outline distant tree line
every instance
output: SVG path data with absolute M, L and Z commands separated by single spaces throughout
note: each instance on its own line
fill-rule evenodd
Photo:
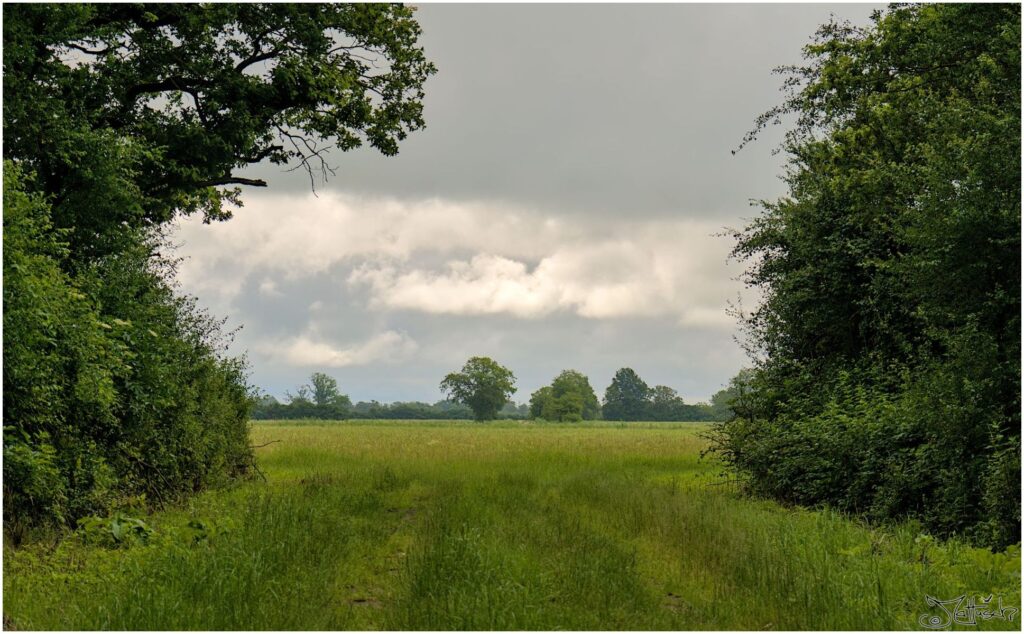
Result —
M 283 403 L 271 395 L 261 395 L 255 399 L 251 418 L 258 420 L 284 420 L 307 419 L 335 420 L 356 419 L 441 420 L 468 420 L 474 418 L 473 410 L 468 406 L 449 400 L 441 400 L 434 403 L 410 402 L 381 403 L 376 401 L 361 401 L 353 404 L 348 396 L 340 393 L 335 379 L 321 372 L 317 372 L 311 375 L 309 383 L 299 386 L 294 393 L 287 393 Z M 507 400 L 495 414 L 494 418 L 509 419 L 525 419 L 529 410 L 526 405 L 519 405 Z
M 623 368 L 617 371 L 610 386 L 605 390 L 603 405 L 598 399 L 586 376 L 575 370 L 562 371 L 550 384 L 533 393 L 530 402 L 530 418 L 535 419 L 568 422 L 599 419 L 625 421 L 724 421 L 732 415 L 731 404 L 735 391 L 733 385 L 713 395 L 710 403 L 687 404 L 674 389 L 661 385 L 650 388 L 632 368 Z
M 666 386 L 648 387 L 631 368 L 622 368 L 616 374 L 611 385 L 606 391 L 604 405 L 600 403 L 587 377 L 576 370 L 565 370 L 556 377 L 549 386 L 542 387 L 531 395 L 527 414 L 530 419 L 566 422 L 601 419 L 631 421 L 725 421 L 731 417 L 741 375 L 712 397 L 711 403 L 686 404 L 676 391 Z M 466 363 L 461 372 L 449 374 L 441 384 L 441 389 L 450 395 L 451 400 L 472 408 L 476 420 L 494 419 L 497 415 L 498 406 L 516 391 L 514 384 L 515 378 L 511 371 L 487 357 L 473 357 Z
M 575 370 L 562 371 L 550 384 L 534 392 L 528 404 L 517 404 L 508 399 L 514 392 L 514 376 L 511 371 L 487 357 L 474 357 L 468 361 L 461 372 L 448 374 L 441 386 L 451 397 L 432 404 L 418 401 L 386 403 L 361 401 L 353 404 L 348 396 L 339 392 L 336 380 L 321 372 L 313 372 L 308 383 L 298 387 L 294 393 L 287 392 L 284 403 L 271 395 L 258 396 L 253 403 L 252 418 L 258 420 L 320 419 L 325 420 L 369 419 L 428 420 L 485 420 L 502 419 L 571 422 L 602 419 L 624 421 L 725 421 L 732 415 L 732 406 L 738 394 L 738 386 L 746 370 L 713 396 L 710 403 L 686 404 L 674 389 L 664 386 L 649 387 L 631 368 L 621 368 L 606 391 L 603 405 L 598 399 L 586 376 Z
M 673 388 L 662 385 L 649 387 L 632 368 L 622 368 L 615 373 L 611 384 L 606 390 L 602 409 L 603 417 L 607 420 L 663 421 L 724 421 L 732 416 L 732 406 L 737 394 L 737 378 L 733 379 L 727 387 L 715 393 L 709 403 L 686 404 Z

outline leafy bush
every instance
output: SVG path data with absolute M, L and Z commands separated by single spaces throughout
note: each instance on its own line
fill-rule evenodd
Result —
M 805 51 L 806 65 L 785 68 L 787 101 L 762 116 L 745 142 L 783 115 L 795 115 L 796 125 L 782 145 L 790 157 L 787 197 L 763 204 L 763 214 L 738 233 L 734 256 L 750 261 L 746 282 L 762 290 L 763 302 L 745 321 L 758 367 L 738 419 L 717 428 L 717 448 L 754 491 L 800 504 L 828 504 L 882 520 L 915 517 L 937 535 L 966 535 L 983 544 L 1000 547 L 1020 541 L 1020 254 L 1020 5 L 945 4 L 892 6 L 863 28 L 835 22 L 823 26 Z
M 155 255 L 157 236 L 140 236 L 118 254 L 71 266 L 61 231 L 53 229 L 49 207 L 40 196 L 25 193 L 27 176 L 9 161 L 4 166 L 4 494 L 4 521 L 18 539 L 27 525 L 62 525 L 90 515 L 105 515 L 122 499 L 141 494 L 158 503 L 246 471 L 252 460 L 247 431 L 250 396 L 242 361 L 223 357 L 219 324 L 198 311 L 191 299 L 176 296 L 169 281 L 174 264 Z
M 126 516 L 121 513 L 109 518 L 91 517 L 85 518 L 79 521 L 78 534 L 85 543 L 98 545 L 110 548 L 115 548 L 147 543 L 153 533 L 153 529 L 148 526 L 143 520 Z
M 1019 526 L 1019 453 L 1011 442 L 989 433 L 994 420 L 985 401 L 973 402 L 964 392 L 971 382 L 942 364 L 928 370 L 904 375 L 904 382 L 897 390 L 871 387 L 863 377 L 844 372 L 833 381 L 828 399 L 815 413 L 801 408 L 771 417 L 741 416 L 717 425 L 712 435 L 716 450 L 736 472 L 740 473 L 752 493 L 807 506 L 825 505 L 881 522 L 913 518 L 940 536 L 961 535 L 985 544 L 1008 545 L 1020 539 L 1013 527 Z

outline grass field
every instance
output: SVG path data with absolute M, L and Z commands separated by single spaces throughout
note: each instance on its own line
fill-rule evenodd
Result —
M 918 629 L 921 614 L 943 615 L 926 604 L 926 594 L 945 600 L 964 594 L 1001 596 L 1004 607 L 1020 608 L 1020 548 L 999 556 L 952 542 L 937 544 L 908 525 L 874 530 L 830 513 L 788 509 L 742 497 L 720 478 L 715 463 L 700 459 L 700 424 L 565 424 L 358 421 L 346 423 L 259 423 L 252 430 L 259 461 L 266 478 L 203 494 L 184 507 L 143 517 L 154 530 L 147 543 L 112 549 L 76 537 L 4 550 L 4 615 L 21 629 Z M 991 619 L 959 629 L 1020 629 L 1019 613 L 1011 620 Z

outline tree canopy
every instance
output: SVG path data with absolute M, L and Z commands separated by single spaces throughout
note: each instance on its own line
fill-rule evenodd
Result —
M 530 403 L 531 417 L 554 421 L 576 422 L 583 420 L 593 420 L 599 418 L 601 413 L 600 404 L 586 376 L 576 370 L 565 370 L 554 379 L 550 386 L 542 387 L 532 395 Z
M 612 382 L 606 390 L 602 409 L 603 417 L 608 420 L 639 421 L 697 421 L 724 420 L 731 416 L 732 411 L 728 404 L 722 403 L 717 407 L 704 403 L 687 404 L 675 389 L 662 385 L 650 388 L 632 368 L 620 368 L 614 376 Z
M 327 375 L 321 372 L 314 372 L 310 377 L 310 383 L 308 387 L 310 393 L 314 404 L 320 407 L 336 406 L 346 408 L 351 406 L 351 401 L 347 396 L 339 392 L 337 382 L 334 378 Z
M 180 213 L 202 212 L 208 221 L 231 216 L 224 202 L 239 202 L 239 185 L 265 186 L 264 180 L 247 177 L 238 170 L 263 161 L 307 170 L 312 182 L 333 172 L 324 152 L 333 147 L 345 151 L 366 143 L 391 156 L 408 132 L 422 127 L 423 83 L 435 69 L 416 42 L 420 32 L 410 7 L 393 4 L 325 4 L 227 3 L 223 4 L 17 4 L 4 5 L 4 153 L 36 175 L 31 185 L 52 197 L 56 226 L 70 229 L 73 252 L 111 249 L 109 233 L 123 226 L 138 227 L 164 223 Z
M 611 383 L 605 392 L 603 410 L 603 417 L 608 420 L 627 420 L 632 421 L 643 420 L 646 416 L 646 409 L 650 391 L 649 387 L 632 368 L 621 368 L 615 374 Z
M 440 389 L 454 401 L 468 406 L 472 409 L 476 420 L 493 420 L 515 392 L 515 377 L 511 370 L 502 366 L 488 357 L 472 357 L 464 365 L 461 372 L 448 374 L 440 384 Z

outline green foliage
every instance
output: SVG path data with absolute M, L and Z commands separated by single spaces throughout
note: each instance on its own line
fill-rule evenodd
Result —
M 396 402 L 388 404 L 383 404 L 375 401 L 369 402 L 360 402 L 355 405 L 353 412 L 357 417 L 367 419 L 381 419 L 400 420 L 404 419 L 427 420 L 473 420 L 473 412 L 468 406 L 448 400 L 442 400 L 432 404 L 417 402 Z
M 755 376 L 752 369 L 743 369 L 736 376 L 732 378 L 727 386 L 713 395 L 708 410 L 708 419 L 716 421 L 727 421 L 734 417 L 738 411 L 743 411 L 745 399 L 750 390 L 749 386 Z
M 280 403 L 274 396 L 264 395 L 254 400 L 252 415 L 253 419 L 301 419 L 312 418 L 330 420 L 342 420 L 348 418 L 352 411 L 352 404 L 349 397 L 339 392 L 336 380 L 322 372 L 314 372 L 310 377 L 310 383 L 298 387 L 295 395 L 288 394 L 289 403 Z
M 550 386 L 544 387 L 533 393 L 530 402 L 530 412 L 531 418 L 565 422 L 576 422 L 600 418 L 600 405 L 587 377 L 576 370 L 565 370 L 556 377 Z
M 448 400 L 441 400 L 432 404 L 423 402 L 396 402 L 385 404 L 374 401 L 357 403 L 352 410 L 353 417 L 363 419 L 404 420 L 470 420 L 474 418 L 472 409 L 463 404 Z M 517 405 L 509 400 L 497 413 L 497 419 L 525 419 L 528 415 L 528 405 Z
M 650 392 L 649 387 L 632 368 L 620 368 L 614 376 L 612 382 L 606 390 L 604 395 L 603 416 L 606 420 L 646 420 L 646 407 Z
M 468 420 L 473 418 L 473 412 L 468 406 L 446 400 L 439 401 L 433 404 L 421 402 L 396 402 L 388 404 L 375 401 L 361 401 L 355 404 L 337 408 L 319 409 L 308 400 L 293 398 L 289 403 L 280 403 L 273 396 L 265 395 L 257 400 L 251 416 L 257 420 L 291 420 L 302 419 L 343 420 L 348 418 L 404 420 Z M 498 414 L 498 418 L 511 418 L 522 417 L 522 413 L 507 404 Z
M 603 417 L 608 420 L 647 421 L 690 421 L 725 420 L 731 413 L 727 406 L 717 408 L 705 403 L 687 404 L 674 389 L 666 386 L 657 386 L 651 389 L 632 368 L 622 368 L 617 371 L 605 393 L 605 401 L 602 409 Z M 720 401 L 724 398 L 719 394 Z
M 13 432 L 15 427 L 5 427 L 4 444 L 4 516 L 12 518 L 8 525 L 12 537 L 16 542 L 22 539 L 29 524 L 50 521 L 63 522 L 63 511 L 67 502 L 66 484 L 61 476 L 55 448 L 48 441 L 50 436 L 45 432 L 40 432 L 35 440 L 23 437 L 17 438 Z
M 147 544 L 154 530 L 146 524 L 143 520 L 126 516 L 121 513 L 109 518 L 90 517 L 80 520 L 77 533 L 84 543 L 111 548 L 126 547 L 139 544 Z
M 4 7 L 4 156 L 22 161 L 39 175 L 38 188 L 54 197 L 56 225 L 70 229 L 74 255 L 110 253 L 123 227 L 134 229 L 166 222 L 179 213 L 201 212 L 210 220 L 230 217 L 224 202 L 238 202 L 238 185 L 267 185 L 262 181 L 236 175 L 235 170 L 263 161 L 303 166 L 312 179 L 332 173 L 322 154 L 332 146 L 345 152 L 366 143 L 391 156 L 407 133 L 422 127 L 423 83 L 435 70 L 416 43 L 420 32 L 410 7 L 393 4 L 227 4 L 12 5 Z
M 697 421 L 706 419 L 706 413 L 696 406 L 686 404 L 674 389 L 660 385 L 653 388 L 650 393 L 650 398 L 647 408 L 646 416 L 648 420 L 663 421 Z
M 449 395 L 453 401 L 467 405 L 472 409 L 476 421 L 491 420 L 497 417 L 498 412 L 508 401 L 510 396 L 515 393 L 515 376 L 511 371 L 487 357 L 473 357 L 467 361 L 460 373 L 449 373 L 440 384 L 441 391 Z
M 252 461 L 247 425 L 251 399 L 243 360 L 226 358 L 221 324 L 173 291 L 174 262 L 161 255 L 165 225 L 180 214 L 203 213 L 207 220 L 229 218 L 225 203 L 240 204 L 238 185 L 267 185 L 234 172 L 261 161 L 306 168 L 311 178 L 331 172 L 323 156 L 331 144 L 343 151 L 368 143 L 386 155 L 396 154 L 399 140 L 422 126 L 422 85 L 435 68 L 422 55 L 412 8 L 385 4 L 321 4 L 79 5 L 37 4 L 3 7 L 4 140 L 4 524 L 18 540 L 30 526 L 70 524 L 85 516 L 104 516 L 125 500 L 143 498 L 158 504 L 246 472 Z M 350 405 L 324 377 L 314 377 L 316 410 L 345 409 Z
M 321 372 L 316 372 L 311 375 L 309 388 L 314 402 L 317 407 L 329 407 L 346 408 L 351 407 L 351 402 L 349 398 L 338 391 L 337 381 L 331 377 Z
M 61 525 L 89 515 L 104 514 L 120 499 L 144 493 L 157 502 L 204 487 L 227 476 L 245 472 L 252 460 L 247 437 L 249 394 L 241 361 L 222 359 L 218 353 L 218 324 L 195 309 L 193 301 L 175 296 L 169 283 L 172 264 L 153 256 L 154 239 L 138 238 L 137 246 L 78 267 L 74 274 L 65 272 L 67 249 L 63 232 L 52 230 L 49 207 L 39 195 L 25 193 L 26 177 L 15 164 L 6 161 L 4 173 L 4 522 L 18 540 L 29 525 Z
M 551 384 L 552 396 L 556 403 L 556 411 L 572 411 L 578 414 L 580 420 L 592 420 L 600 418 L 600 405 L 595 393 L 586 376 L 576 370 L 565 370 L 556 377 Z M 555 420 L 564 420 L 561 415 Z
M 549 407 L 549 404 L 552 399 L 552 388 L 549 386 L 545 386 L 532 393 L 529 403 L 531 419 L 545 419 L 545 408 Z
M 564 422 L 579 422 L 583 420 L 584 402 L 583 397 L 580 393 L 573 391 L 569 391 L 556 396 L 553 394 L 543 410 L 543 418 L 550 420 Z
M 763 302 L 747 321 L 751 349 L 759 359 L 740 418 L 719 428 L 720 450 L 756 491 L 803 504 L 829 504 L 882 520 L 913 516 L 939 535 L 965 534 L 984 544 L 1002 547 L 1020 540 L 1020 5 L 900 5 L 875 14 L 870 26 L 825 25 L 805 51 L 807 65 L 784 69 L 789 96 L 783 105 L 763 115 L 751 136 L 784 113 L 798 117 L 782 148 L 790 155 L 787 197 L 763 204 L 764 213 L 738 234 L 734 255 L 750 261 L 747 282 L 763 291 Z

